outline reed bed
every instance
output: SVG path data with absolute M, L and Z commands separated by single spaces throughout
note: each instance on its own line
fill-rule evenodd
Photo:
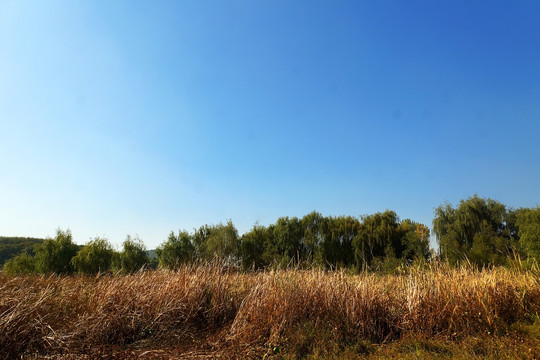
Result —
M 449 342 L 467 336 L 505 336 L 517 322 L 528 321 L 540 313 L 540 278 L 537 270 L 498 268 L 479 270 L 469 267 L 454 268 L 441 264 L 406 269 L 402 274 L 382 275 L 367 273 L 351 275 L 341 271 L 303 270 L 286 270 L 245 273 L 215 263 L 206 265 L 187 265 L 176 271 L 150 271 L 124 276 L 38 276 L 8 277 L 0 274 L 0 358 L 51 356 L 87 358 L 107 347 L 146 354 L 148 349 L 176 349 L 174 354 L 202 353 L 233 357 L 260 357 L 270 349 L 287 348 L 295 338 L 309 336 L 312 332 L 324 334 L 324 340 L 337 344 L 357 343 L 360 339 L 371 344 L 389 343 L 412 336 L 435 337 Z

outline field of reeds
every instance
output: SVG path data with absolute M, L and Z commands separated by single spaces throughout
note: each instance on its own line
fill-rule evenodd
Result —
M 341 271 L 303 270 L 283 270 L 243 273 L 219 264 L 188 265 L 176 271 L 145 271 L 133 275 L 67 276 L 34 276 L 10 277 L 0 274 L 0 358 L 57 359 L 95 359 L 256 358 L 312 359 L 345 358 L 521 358 L 532 359 L 540 357 L 540 277 L 537 269 L 501 268 L 478 270 L 471 267 L 452 268 L 443 264 L 404 269 L 400 274 L 380 275 L 371 273 L 351 274 Z

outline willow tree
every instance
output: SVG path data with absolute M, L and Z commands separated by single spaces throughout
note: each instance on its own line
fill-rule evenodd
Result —
M 193 259 L 195 248 L 192 237 L 187 231 L 183 230 L 178 232 L 178 236 L 173 232 L 170 233 L 168 239 L 156 249 L 156 254 L 161 268 L 174 269 L 185 263 L 189 262 Z
M 63 231 L 58 229 L 55 237 L 47 239 L 42 243 L 35 246 L 34 250 L 35 256 L 35 263 L 37 272 L 42 273 L 68 274 L 73 272 L 74 268 L 71 261 L 76 254 L 79 248 L 74 242 L 73 244 L 72 234 L 70 230 Z
M 538 206 L 535 208 L 523 208 L 518 210 L 516 222 L 519 230 L 520 242 L 527 256 L 540 262 L 540 207 Z
M 440 255 L 454 263 L 467 259 L 479 265 L 496 264 L 505 263 L 508 257 L 518 245 L 517 229 L 515 225 L 515 212 L 499 202 L 491 199 L 484 199 L 476 195 L 466 200 L 461 200 L 458 206 L 454 208 L 451 204 L 447 203 L 436 208 L 433 223 L 433 231 L 438 241 Z
M 113 257 L 115 253 L 112 246 L 108 240 L 104 238 L 96 237 L 84 246 L 71 261 L 76 271 L 80 273 L 91 274 L 95 274 L 108 271 L 111 269 Z

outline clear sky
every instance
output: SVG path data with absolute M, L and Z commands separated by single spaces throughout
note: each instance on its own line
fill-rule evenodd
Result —
M 150 249 L 162 243 L 171 230 L 186 229 L 232 220 L 242 234 L 256 223 L 268 225 L 281 216 L 302 216 L 316 209 L 326 216 L 370 214 L 388 209 L 431 226 L 434 208 L 447 201 L 453 204 L 476 193 L 514 207 L 532 207 L 540 203 L 540 1 L 287 1 L 132 1 L 48 1 L 0 0 L 0 236 L 54 236 L 56 228 L 70 228 L 76 242 L 81 244 L 96 236 L 105 236 L 118 245 L 129 235 L 138 234 Z

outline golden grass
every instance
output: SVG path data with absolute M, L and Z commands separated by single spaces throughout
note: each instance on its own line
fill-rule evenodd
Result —
M 97 358 L 113 350 L 133 358 L 218 357 L 238 358 L 270 356 L 295 358 L 307 356 L 329 358 L 335 353 L 374 356 L 373 344 L 395 347 L 417 337 L 452 343 L 478 337 L 507 339 L 532 326 L 530 333 L 538 332 L 540 308 L 540 278 L 537 270 L 496 268 L 480 271 L 466 267 L 454 269 L 444 265 L 411 268 L 399 275 L 380 275 L 365 273 L 359 275 L 315 270 L 284 270 L 245 274 L 215 263 L 208 265 L 190 265 L 175 271 L 151 271 L 124 276 L 72 277 L 50 276 L 0 277 L 0 358 L 32 357 L 67 358 Z M 533 344 L 540 344 L 540 340 L 533 335 Z

